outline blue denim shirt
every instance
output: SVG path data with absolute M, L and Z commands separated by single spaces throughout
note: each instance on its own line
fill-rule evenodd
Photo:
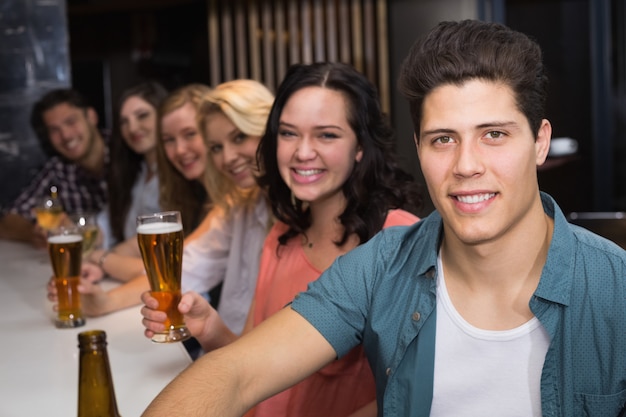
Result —
M 363 343 L 376 379 L 379 416 L 429 416 L 434 362 L 437 257 L 442 227 L 441 217 L 435 212 L 414 226 L 388 228 L 368 242 L 336 260 L 333 266 L 294 300 L 292 307 L 321 332 L 340 357 L 357 344 Z M 571 417 L 575 416 L 606 417 L 616 416 L 626 400 L 626 252 L 611 242 L 569 223 L 552 198 L 542 193 L 544 211 L 554 219 L 554 231 L 546 263 L 538 286 L 530 301 L 530 308 L 549 334 L 551 339 L 541 377 L 542 416 Z

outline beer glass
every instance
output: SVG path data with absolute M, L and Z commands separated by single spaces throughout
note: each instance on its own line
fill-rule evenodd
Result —
M 160 343 L 168 343 L 186 340 L 191 336 L 185 325 L 182 314 L 177 310 L 181 297 L 181 277 L 182 265 L 183 231 L 180 212 L 176 211 L 170 211 L 141 216 L 137 216 L 137 233 L 138 243 L 151 289 L 151 295 L 159 301 L 158 310 L 167 313 L 166 330 L 153 336 L 152 341 Z
M 96 221 L 96 215 L 92 213 L 77 213 L 70 216 L 71 219 L 81 232 L 83 236 L 83 240 L 82 255 L 85 260 L 92 251 L 99 248 L 101 241 L 100 230 Z
M 51 263 L 54 275 L 54 280 L 57 291 L 58 303 L 58 310 L 55 325 L 59 328 L 69 328 L 83 326 L 85 322 L 81 309 L 80 296 L 77 287 L 79 283 L 82 258 L 82 244 L 83 238 L 81 232 L 75 227 L 60 227 L 50 231 L 48 235 L 48 246 Z
M 50 195 L 45 197 L 39 206 L 35 208 L 36 219 L 39 226 L 47 232 L 60 226 L 64 216 L 63 206 L 58 198 L 57 187 L 53 185 L 50 189 Z

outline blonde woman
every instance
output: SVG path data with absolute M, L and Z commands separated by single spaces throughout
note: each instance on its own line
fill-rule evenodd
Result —
M 234 333 L 239 334 L 243 328 L 254 292 L 262 246 L 270 225 L 270 210 L 266 199 L 256 183 L 256 153 L 273 101 L 273 96 L 267 88 L 256 81 L 241 79 L 220 84 L 205 97 L 205 101 L 199 112 L 199 124 L 203 131 L 209 154 L 206 175 L 207 190 L 214 207 L 211 213 L 200 228 L 201 232 L 197 239 L 192 239 L 184 248 L 182 290 L 204 293 L 222 283 L 221 298 L 217 309 L 225 323 Z

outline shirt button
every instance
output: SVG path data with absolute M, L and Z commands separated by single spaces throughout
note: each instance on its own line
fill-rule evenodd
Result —
M 391 368 L 387 368 L 386 370 L 386 374 L 388 377 L 391 373 Z
M 412 313 L 411 317 L 413 321 L 419 321 L 421 317 L 420 313 L 419 312 L 416 312 Z

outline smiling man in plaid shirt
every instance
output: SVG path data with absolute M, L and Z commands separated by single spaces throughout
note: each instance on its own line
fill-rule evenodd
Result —
M 97 127 L 98 117 L 95 111 L 78 92 L 70 89 L 59 89 L 47 93 L 34 105 L 31 116 L 31 123 L 43 149 L 50 158 L 31 182 L 3 213 L 0 219 L 0 238 L 29 242 L 36 246 L 44 246 L 46 241 L 45 234 L 36 224 L 34 210 L 50 192 L 52 185 L 58 188 L 58 196 L 66 213 L 87 212 L 96 212 L 102 209 L 107 199 L 105 174 L 108 156 L 107 144 Z

